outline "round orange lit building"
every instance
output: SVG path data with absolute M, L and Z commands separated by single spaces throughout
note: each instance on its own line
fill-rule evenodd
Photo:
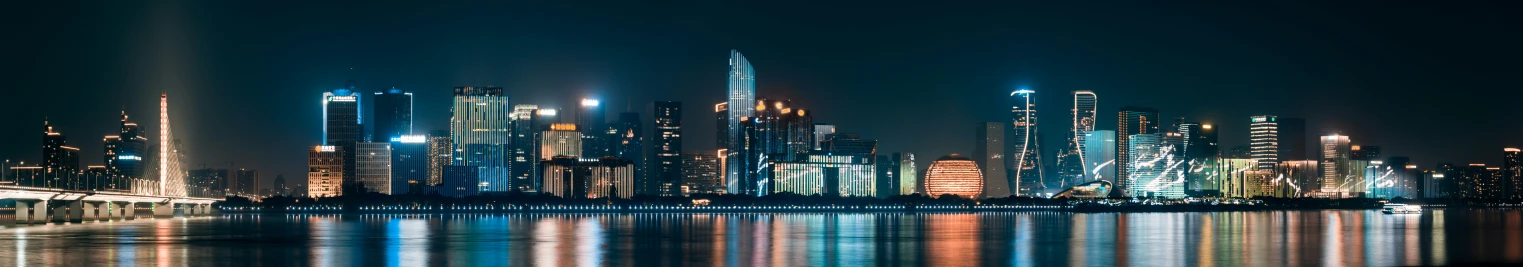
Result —
M 938 197 L 945 194 L 951 194 L 967 198 L 978 198 L 982 193 L 984 183 L 983 174 L 973 159 L 957 154 L 949 154 L 934 161 L 929 167 L 925 176 L 925 188 L 928 194 L 933 197 Z

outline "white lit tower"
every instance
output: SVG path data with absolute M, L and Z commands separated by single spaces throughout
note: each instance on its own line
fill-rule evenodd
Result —
M 1032 98 L 1033 90 L 1023 89 L 1010 93 L 1015 97 L 1015 104 L 1012 108 L 1012 126 L 1007 143 L 1009 147 L 1008 168 L 1010 184 L 1017 187 L 1016 195 L 1028 195 L 1045 189 L 1043 177 L 1043 166 L 1040 155 L 1041 154 L 1035 106 Z

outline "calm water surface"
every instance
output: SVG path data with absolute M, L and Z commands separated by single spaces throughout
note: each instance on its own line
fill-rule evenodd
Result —
M 962 214 L 733 214 L 479 215 L 383 216 L 226 215 L 218 217 L 159 219 L 20 227 L 0 230 L 0 266 L 195 266 L 208 265 L 263 266 L 309 265 L 316 266 L 478 266 L 482 265 L 593 266 L 863 266 L 878 265 L 991 266 L 1341 266 L 1456 265 L 1473 262 L 1523 262 L 1523 210 L 1431 210 L 1422 215 L 1383 215 L 1376 211 L 1298 211 L 1194 213 L 1103 213 L 1029 212 Z

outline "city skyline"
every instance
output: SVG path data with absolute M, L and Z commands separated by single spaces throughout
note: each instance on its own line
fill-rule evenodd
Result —
M 163 20 L 118 25 L 120 31 L 144 33 L 143 39 L 88 32 L 84 38 L 129 41 L 119 49 L 96 52 L 103 65 L 70 72 L 53 62 L 36 66 L 37 77 L 19 77 L 26 89 L 103 88 L 73 102 L 79 107 L 59 105 L 36 106 L 14 100 L 4 107 L 16 125 L 32 125 L 44 119 L 71 138 L 70 145 L 81 148 L 81 165 L 99 165 L 104 144 L 93 139 L 116 131 L 121 109 L 138 118 L 152 118 L 156 92 L 175 94 L 176 125 L 192 126 L 175 132 L 189 144 L 190 166 L 221 166 L 227 162 L 273 175 L 300 177 L 307 161 L 299 155 L 320 142 L 320 107 L 310 98 L 355 79 L 361 97 L 393 87 L 417 94 L 414 134 L 447 128 L 449 88 L 484 84 L 502 86 L 514 104 L 535 104 L 568 111 L 581 98 L 602 99 L 609 117 L 625 110 L 646 113 L 656 100 L 684 102 L 701 107 L 723 100 L 720 56 L 732 48 L 744 52 L 759 72 L 755 95 L 789 100 L 815 110 L 816 121 L 836 125 L 844 132 L 865 134 L 883 143 L 882 150 L 924 154 L 919 164 L 926 167 L 936 155 L 972 153 L 971 133 L 960 131 L 926 131 L 892 126 L 896 120 L 927 121 L 927 129 L 960 129 L 981 121 L 1007 121 L 1008 104 L 996 98 L 1023 86 L 1034 90 L 1042 125 L 1043 156 L 1053 157 L 1068 139 L 1070 90 L 1090 90 L 1101 97 L 1097 129 L 1115 130 L 1114 112 L 1125 105 L 1156 107 L 1164 120 L 1180 117 L 1219 126 L 1223 150 L 1248 144 L 1248 115 L 1272 115 L 1307 119 L 1307 138 L 1336 133 L 1351 136 L 1356 144 L 1382 146 L 1386 155 L 1406 156 L 1425 169 L 1439 163 L 1500 165 L 1495 150 L 1519 146 L 1516 124 L 1502 123 L 1493 131 L 1466 131 L 1467 127 L 1509 118 L 1504 100 L 1517 98 L 1517 90 L 1501 90 L 1499 97 L 1470 97 L 1500 85 L 1485 86 L 1485 77 L 1462 79 L 1512 69 L 1486 62 L 1416 58 L 1481 74 L 1467 74 L 1452 70 L 1419 71 L 1408 67 L 1375 68 L 1357 73 L 1325 70 L 1379 67 L 1345 62 L 1322 68 L 1313 62 L 1293 64 L 1255 57 L 1231 65 L 1268 69 L 1263 74 L 1245 75 L 1208 70 L 1206 55 L 1238 55 L 1231 51 L 1216 50 L 1189 54 L 1174 72 L 1142 71 L 1135 64 L 1163 61 L 1140 53 L 1113 61 L 1127 67 L 1082 72 L 1095 58 L 1038 55 L 1034 52 L 1000 53 L 979 61 L 999 62 L 974 71 L 948 63 L 969 62 L 968 53 L 889 45 L 850 53 L 840 49 L 806 50 L 800 45 L 733 36 L 699 38 L 679 51 L 649 46 L 684 40 L 644 41 L 615 38 L 636 48 L 612 49 L 605 45 L 534 49 L 457 62 L 380 63 L 358 59 L 391 51 L 409 55 L 441 53 L 437 48 L 396 46 L 362 49 L 334 57 L 253 59 L 204 48 L 212 46 L 159 37 L 195 38 L 217 43 L 251 38 L 213 33 L 208 29 L 261 26 L 216 26 L 223 18 L 192 16 L 184 9 L 130 9 L 91 21 L 135 20 L 139 16 L 164 16 Z M 0 135 L 19 142 L 0 144 L 0 157 L 31 163 L 41 159 L 32 131 L 6 131 Z M 901 65 L 876 66 L 860 59 L 894 54 L 934 63 L 947 69 L 918 67 L 892 71 L 878 81 L 863 81 L 866 73 Z M 861 113 L 858 102 L 901 103 L 932 107 L 926 112 Z M 75 90 L 18 90 L 11 99 L 60 99 Z M 1244 44 L 1243 40 L 1213 40 L 1176 47 L 1145 44 L 1137 50 L 1166 52 L 1212 44 Z M 250 67 L 193 60 L 194 55 L 184 51 L 201 51 L 209 60 L 294 67 L 274 71 L 254 70 Z M 1090 52 L 1090 48 L 1053 49 L 1072 40 L 1035 38 L 1049 41 L 1023 45 L 1063 53 Z M 540 71 L 526 71 L 511 62 L 542 63 L 553 61 L 536 53 L 573 58 Z M 684 150 L 705 150 L 713 143 L 712 135 L 698 134 L 684 139 Z M 647 61 L 648 57 L 671 58 L 673 62 L 634 71 L 626 64 Z M 340 24 L 360 33 L 361 40 L 382 38 L 375 29 Z M 107 73 L 142 64 L 141 77 L 122 77 Z M 689 119 L 687 127 L 702 132 L 713 129 L 712 121 Z M 939 45 L 985 51 L 992 47 L 965 41 Z M 760 38 L 779 35 L 778 30 L 745 23 Z M 1398 131 L 1408 119 L 1432 123 L 1413 131 Z M 1424 115 L 1397 107 L 1427 106 L 1440 111 Z M 709 118 L 702 107 L 684 111 L 687 118 Z M 1224 77 L 1183 82 L 1169 80 L 1225 73 Z M 1268 85 L 1244 85 L 1270 76 L 1286 77 Z M 831 39 L 831 49 L 867 42 Z M 322 40 L 331 32 L 310 30 L 297 33 Z M 37 47 L 47 55 L 70 51 L 67 47 Z M 1013 42 L 979 33 L 974 38 L 1004 44 Z M 269 81 L 247 82 L 245 75 L 275 77 Z M 1270 49 L 1268 55 L 1289 56 L 1296 51 Z M 1364 45 L 1372 40 L 1344 37 L 1341 41 Z M 1078 31 L 1077 36 L 1105 38 L 1101 33 Z M 1400 50 L 1377 50 L 1370 53 L 1400 56 Z M 405 74 L 398 69 L 443 69 Z M 140 52 L 164 61 L 126 56 Z M 706 33 L 711 31 L 664 27 L 668 30 Z M 185 23 L 204 23 L 206 28 L 188 29 Z M 610 33 L 572 27 L 572 32 Z M 1405 94 L 1368 94 L 1391 89 Z M 253 54 L 272 55 L 284 52 L 260 50 Z M 1328 78 L 1306 77 L 1312 73 L 1327 73 Z M 45 36 L 39 45 L 61 40 Z M 622 16 L 603 22 L 639 19 Z M 1265 34 L 1289 35 L 1256 27 Z M 1452 93 L 1427 93 L 1436 87 Z M 882 25 L 878 29 L 896 29 L 900 25 Z M 81 79 L 53 79 L 60 74 Z M 60 25 L 60 31 L 83 31 Z M 890 38 L 871 34 L 865 40 Z M 1516 57 L 1516 52 L 1491 56 Z M 1453 144 L 1425 140 L 1456 140 Z M 473 45 L 469 51 L 489 51 Z M 922 134 L 937 137 L 922 142 Z M 575 44 L 585 40 L 558 40 Z M 1042 32 L 1016 31 L 1041 36 Z

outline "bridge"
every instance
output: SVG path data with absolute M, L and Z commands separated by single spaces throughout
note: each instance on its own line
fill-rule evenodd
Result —
M 223 200 L 214 196 L 196 193 L 197 181 L 186 181 L 188 176 L 182 162 L 183 158 L 177 143 L 171 147 L 173 136 L 170 130 L 167 95 L 161 95 L 159 130 L 153 168 L 157 170 L 156 177 L 122 177 L 107 175 L 63 172 L 39 167 L 19 167 L 7 170 L 18 174 L 0 180 L 0 226 L 27 224 L 43 224 L 53 222 L 73 222 L 119 220 L 133 220 L 142 216 L 162 217 L 208 215 L 212 213 L 211 204 Z M 25 171 L 29 175 L 19 175 Z

